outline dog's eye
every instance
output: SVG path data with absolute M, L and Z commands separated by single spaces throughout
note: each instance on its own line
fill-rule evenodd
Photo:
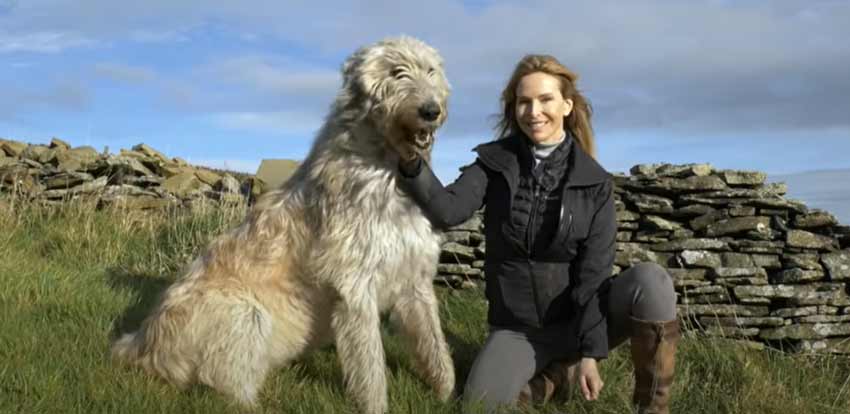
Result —
M 430 76 L 434 74 L 435 73 L 435 69 L 433 68 L 429 68 L 429 69 L 427 73 L 429 77 Z
M 395 68 L 389 72 L 391 73 L 390 74 L 393 78 L 398 79 L 403 79 L 410 78 L 409 74 L 406 72 L 404 68 L 398 67 L 400 68 Z

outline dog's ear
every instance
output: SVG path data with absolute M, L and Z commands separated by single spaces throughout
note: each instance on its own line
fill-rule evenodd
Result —
M 377 85 L 383 77 L 382 57 L 385 53 L 385 47 L 378 45 L 369 47 L 360 48 L 345 61 L 342 66 L 343 84 L 343 88 L 354 93 L 361 94 L 364 98 L 372 100 L 378 99 L 378 90 Z

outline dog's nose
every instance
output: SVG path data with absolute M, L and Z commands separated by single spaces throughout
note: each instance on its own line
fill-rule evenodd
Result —
M 429 122 L 434 121 L 440 116 L 441 112 L 439 105 L 435 102 L 428 102 L 419 107 L 418 112 L 421 118 Z

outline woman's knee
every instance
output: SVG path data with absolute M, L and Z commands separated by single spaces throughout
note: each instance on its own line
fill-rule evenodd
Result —
M 672 278 L 665 268 L 653 262 L 638 263 L 629 270 L 632 274 L 636 283 L 646 292 L 673 292 L 674 288 Z
M 640 292 L 638 300 L 632 311 L 632 316 L 640 319 L 651 320 L 668 320 L 676 317 L 676 296 L 672 279 L 666 269 L 655 263 L 640 263 L 630 269 L 633 279 L 632 283 L 636 284 L 636 290 Z

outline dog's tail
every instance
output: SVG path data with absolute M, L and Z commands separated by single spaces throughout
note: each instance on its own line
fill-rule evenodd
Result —
M 196 374 L 196 367 L 190 355 L 184 355 L 179 348 L 181 338 L 178 334 L 181 327 L 175 323 L 181 319 L 178 315 L 171 315 L 175 309 L 165 309 L 152 315 L 144 321 L 142 326 L 138 331 L 122 335 L 112 345 L 111 353 L 113 360 L 141 367 L 148 373 L 159 376 L 180 388 L 184 388 L 193 382 Z

